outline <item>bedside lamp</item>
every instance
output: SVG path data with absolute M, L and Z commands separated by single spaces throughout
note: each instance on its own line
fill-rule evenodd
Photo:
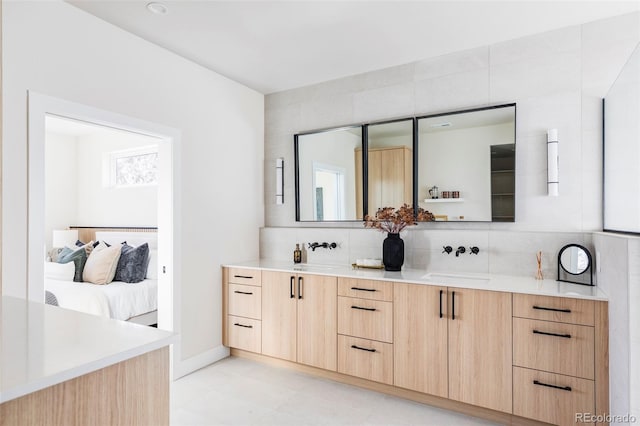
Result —
M 66 246 L 70 247 L 74 247 L 76 242 L 78 239 L 78 230 L 53 230 L 53 234 L 52 243 L 53 248 L 62 248 Z

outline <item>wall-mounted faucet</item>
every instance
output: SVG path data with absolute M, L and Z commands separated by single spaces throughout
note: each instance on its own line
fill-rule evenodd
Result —
M 310 243 L 309 242 L 308 247 L 312 249 L 313 252 L 317 248 L 324 248 L 333 249 L 337 247 L 337 245 L 335 242 L 329 243 L 325 242 L 321 243 L 315 242 L 314 243 Z
M 478 254 L 480 250 L 477 246 L 474 246 L 470 247 L 470 254 L 473 254 L 478 255 Z
M 442 253 L 450 254 L 452 251 L 453 250 L 451 246 L 443 246 L 443 249 Z
M 456 257 L 459 257 L 459 254 L 462 254 L 466 252 L 466 250 L 464 246 L 459 246 L 455 253 Z

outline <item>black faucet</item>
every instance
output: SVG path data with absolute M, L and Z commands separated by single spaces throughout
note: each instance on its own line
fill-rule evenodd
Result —
M 316 248 L 320 248 L 320 247 L 324 248 L 333 249 L 337 247 L 337 245 L 335 242 L 329 243 L 325 242 L 321 243 L 315 242 L 314 243 L 310 243 L 309 242 L 308 247 L 312 249 L 313 252 Z
M 462 254 L 466 252 L 466 250 L 464 246 L 459 246 L 455 253 L 456 257 L 459 257 L 459 254 Z
M 450 254 L 452 251 L 453 250 L 451 246 L 443 246 L 443 251 L 442 253 Z
M 472 246 L 474 247 L 470 247 L 470 254 L 474 254 L 476 255 L 478 254 L 480 250 L 477 246 Z

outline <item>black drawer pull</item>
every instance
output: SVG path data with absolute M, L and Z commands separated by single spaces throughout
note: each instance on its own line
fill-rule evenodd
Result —
M 236 275 L 233 276 L 236 278 L 252 279 L 254 277 L 252 276 Z
M 352 348 L 369 352 L 376 352 L 376 349 L 372 349 L 360 347 L 356 345 L 351 345 L 351 349 Z
M 440 290 L 439 308 L 439 318 L 443 318 L 442 300 L 442 298 L 444 291 L 442 290 Z
M 549 384 L 543 383 L 537 380 L 533 380 L 533 384 L 536 385 L 548 387 L 561 390 L 572 392 L 572 388 L 569 386 L 560 386 Z
M 361 291 L 363 291 L 374 292 L 378 290 L 374 289 L 362 288 L 356 287 L 351 287 L 352 290 Z
M 552 336 L 566 338 L 571 338 L 571 335 L 569 334 L 562 334 L 546 332 L 539 331 L 534 329 L 533 332 L 533 334 L 538 334 Z
M 238 294 L 249 295 L 253 295 L 253 293 L 251 292 L 246 292 L 235 290 L 234 293 Z
M 452 314 L 451 319 L 454 320 L 455 320 L 455 291 L 452 291 Z
M 253 326 L 251 325 L 246 325 L 238 323 L 234 323 L 235 327 L 236 326 L 247 328 L 253 328 Z
M 571 310 L 569 309 L 564 309 L 550 308 L 538 306 L 535 305 L 531 307 L 534 309 L 539 310 L 541 310 L 550 311 L 566 313 L 571 313 Z
M 356 306 L 351 306 L 352 309 L 364 310 L 369 311 L 375 311 L 378 309 L 374 308 L 368 308 Z
M 296 277 L 292 276 L 290 278 L 290 298 L 295 298 L 294 289 L 294 284 L 295 278 Z

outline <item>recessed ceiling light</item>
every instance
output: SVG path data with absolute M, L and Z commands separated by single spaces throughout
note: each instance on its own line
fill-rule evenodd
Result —
M 157 2 L 151 2 L 146 5 L 147 9 L 151 12 L 155 14 L 162 15 L 168 14 L 168 10 L 167 6 L 161 3 Z
M 437 123 L 430 125 L 430 127 L 435 128 L 445 127 L 449 127 L 453 124 L 450 122 L 443 122 L 441 123 Z

